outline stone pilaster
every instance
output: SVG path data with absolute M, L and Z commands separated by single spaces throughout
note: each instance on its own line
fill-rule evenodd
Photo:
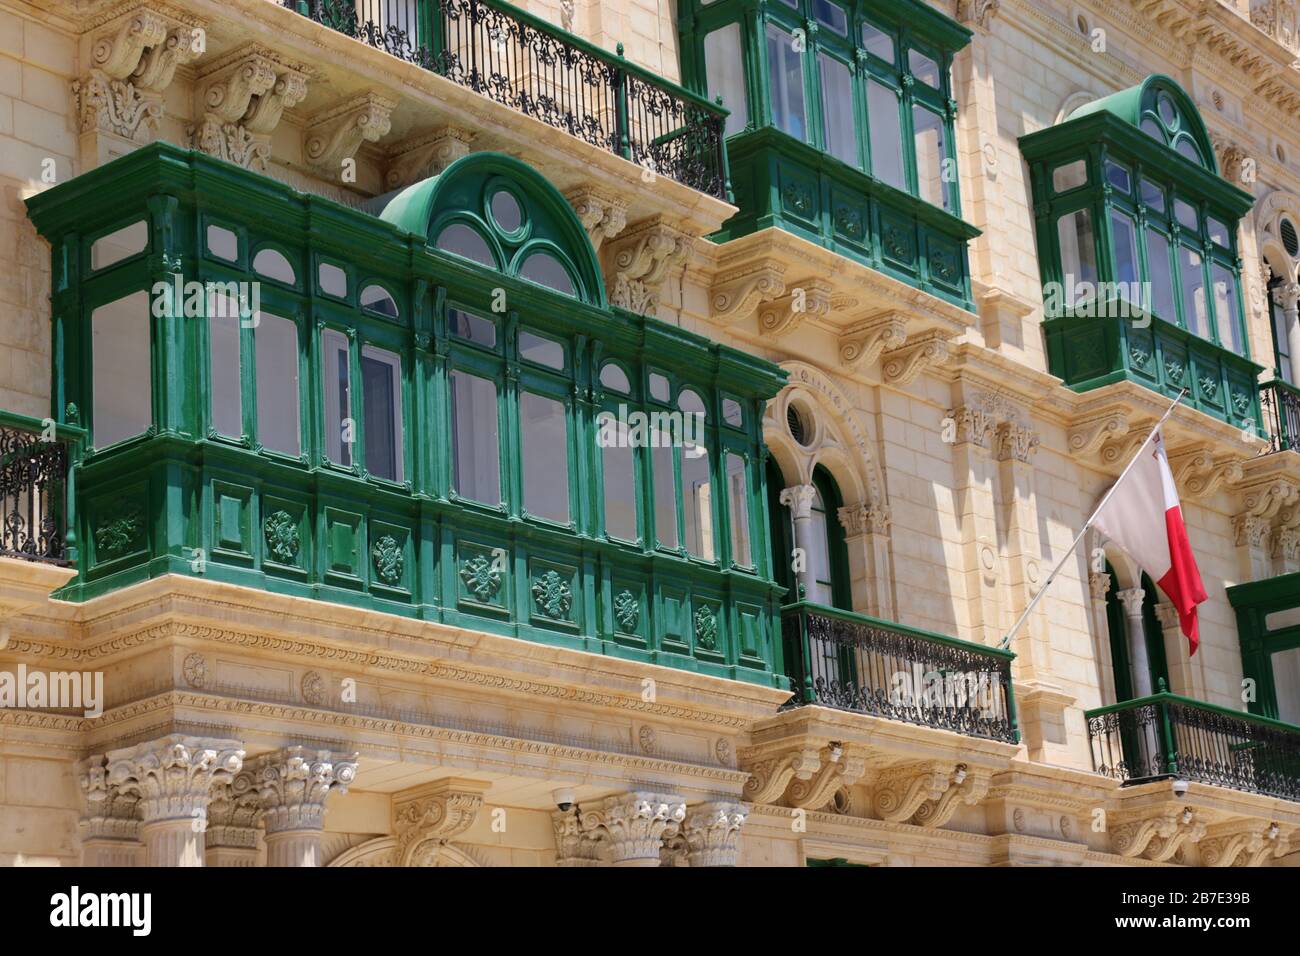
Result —
M 634 792 L 611 797 L 582 812 L 582 828 L 603 844 L 613 866 L 659 866 L 663 839 L 670 827 L 680 826 L 686 816 L 685 802 L 679 797 L 646 792 Z
M 244 753 L 237 741 L 201 738 L 174 734 L 160 739 L 109 752 L 106 756 L 108 786 L 138 798 L 138 808 L 141 819 L 140 835 L 145 847 L 145 864 L 149 866 L 204 866 L 203 837 L 212 784 L 231 780 L 242 769 Z
M 592 867 L 600 865 L 599 852 L 599 842 L 594 835 L 583 830 L 576 808 L 571 808 L 567 811 L 553 810 L 552 817 L 556 846 L 556 865 L 560 867 Z
M 800 552 L 802 560 L 797 573 L 797 583 L 804 588 L 804 596 L 811 600 L 815 592 L 815 584 L 809 558 L 814 549 L 812 515 L 812 503 L 816 495 L 816 488 L 812 485 L 798 485 L 780 490 L 779 503 L 790 510 L 793 525 L 796 549 Z
M 207 825 L 204 835 L 206 865 L 210 867 L 251 867 L 257 864 L 257 826 L 260 815 L 260 802 L 256 793 L 250 791 L 235 795 L 230 783 L 222 782 L 213 785 L 207 816 Z
M 996 515 L 995 472 L 991 452 L 996 423 L 993 415 L 980 403 L 965 403 L 949 410 L 944 421 L 945 438 L 951 437 L 953 444 L 954 484 L 956 515 L 960 530 L 966 613 L 966 632 L 960 636 L 977 643 L 997 645 L 1003 635 L 998 590 L 1001 579 Z
M 247 769 L 234 778 L 231 790 L 234 795 L 255 794 L 259 800 L 265 832 L 268 866 L 311 867 L 321 865 L 320 846 L 326 800 L 331 792 L 345 793 L 356 774 L 356 755 L 338 755 L 322 750 L 312 750 L 299 746 L 293 746 L 260 757 Z
M 692 808 L 687 814 L 681 829 L 688 849 L 689 864 L 693 867 L 728 867 L 736 865 L 740 831 L 748 815 L 748 809 L 743 804 L 728 802 L 711 802 Z
M 1106 596 L 1111 586 L 1111 576 L 1104 572 L 1094 572 L 1089 575 L 1089 590 L 1091 598 L 1089 612 L 1094 653 L 1098 668 L 1101 685 L 1102 703 L 1117 703 L 1114 679 L 1114 671 L 1109 639 L 1109 621 L 1107 611 Z
M 839 508 L 837 516 L 845 532 L 845 540 L 849 558 L 849 569 L 855 605 L 860 601 L 865 605 L 857 609 L 869 615 L 888 620 L 897 619 L 890 572 L 890 517 L 887 509 L 881 506 L 861 504 Z
M 1182 632 L 1177 609 L 1172 604 L 1162 601 L 1156 604 L 1155 611 L 1160 625 L 1169 679 L 1169 690 L 1174 693 L 1202 700 L 1206 699 L 1201 672 L 1190 657 L 1187 640 Z
M 143 859 L 143 845 L 140 840 L 139 797 L 109 785 L 104 754 L 90 756 L 78 765 L 77 773 L 82 799 L 82 815 L 79 826 L 82 851 L 82 865 L 89 867 L 109 866 L 116 867 L 140 865 Z

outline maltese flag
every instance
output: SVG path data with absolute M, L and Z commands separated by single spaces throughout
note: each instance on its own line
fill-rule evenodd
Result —
M 1208 599 L 1186 533 L 1179 497 L 1168 462 L 1161 435 L 1158 429 L 1140 452 L 1138 458 L 1095 517 L 1094 525 L 1120 547 L 1158 584 L 1178 611 L 1181 629 L 1189 643 L 1189 656 L 1195 654 L 1199 644 L 1197 606 Z

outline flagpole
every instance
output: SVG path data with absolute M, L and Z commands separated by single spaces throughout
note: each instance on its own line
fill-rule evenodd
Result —
M 1152 439 L 1188 393 L 1188 388 L 1184 387 L 1164 414 L 1155 425 L 1132 459 L 1117 478 L 1058 563 L 1012 627 L 1001 641 L 1000 647 L 1005 650 L 1009 647 L 1014 636 L 1023 625 L 1038 602 L 1045 594 L 1051 583 L 1069 560 L 1097 517 L 1105 507 L 1112 496 L 1135 465 Z

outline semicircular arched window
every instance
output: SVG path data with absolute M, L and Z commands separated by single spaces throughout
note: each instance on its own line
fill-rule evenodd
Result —
M 1156 83 L 1148 88 L 1143 98 L 1140 128 L 1158 142 L 1171 148 L 1181 156 L 1201 166 L 1207 165 L 1197 142 L 1199 134 L 1198 125 L 1175 103 L 1175 94 Z

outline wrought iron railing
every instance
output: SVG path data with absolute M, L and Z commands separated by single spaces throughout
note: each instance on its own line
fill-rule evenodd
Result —
M 1014 743 L 1019 741 L 1011 678 L 1012 653 L 802 601 L 782 609 L 782 624 L 785 661 L 794 694 L 790 706 L 815 704 L 879 716 L 973 736 Z
M 1158 694 L 1086 712 L 1094 771 L 1132 785 L 1162 778 L 1176 778 L 1292 800 L 1300 800 L 1300 727 L 1210 705 L 1162 691 Z
M 717 198 L 729 199 L 723 131 L 727 110 L 623 59 L 621 43 L 615 56 L 501 0 L 282 0 L 283 5 L 331 28 L 444 77 L 601 148 Z
M 75 560 L 75 537 L 71 532 L 71 467 L 80 439 L 80 431 L 61 426 L 56 430 L 36 419 L 0 412 L 0 555 L 67 566 Z
M 1260 386 L 1260 402 L 1272 452 L 1291 450 L 1300 451 L 1300 390 L 1280 380 L 1275 380 Z

